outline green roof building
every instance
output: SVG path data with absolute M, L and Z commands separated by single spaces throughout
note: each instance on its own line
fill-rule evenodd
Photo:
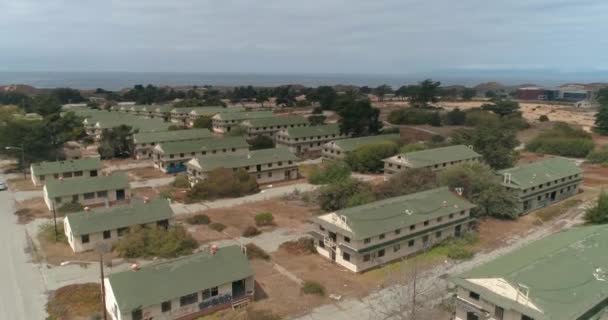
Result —
M 193 255 L 135 268 L 131 271 L 127 271 L 111 274 L 104 280 L 106 285 L 106 308 L 113 318 L 118 320 L 137 319 L 151 319 L 195 319 L 224 308 L 236 307 L 246 304 L 254 297 L 254 273 L 249 263 L 244 249 L 236 245 L 216 249 L 213 248 Z
M 301 127 L 305 127 L 311 125 L 307 118 L 299 116 L 276 116 L 274 117 L 251 119 L 243 121 L 241 125 L 247 130 L 247 136 L 249 140 L 261 135 L 274 138 L 276 132 L 284 129 Z
M 389 175 L 409 169 L 424 168 L 428 168 L 435 171 L 439 170 L 443 170 L 451 166 L 469 162 L 476 162 L 481 161 L 482 156 L 469 147 L 462 145 L 451 146 L 431 149 L 400 154 L 386 159 L 384 159 L 384 172 Z
M 450 237 L 459 236 L 470 229 L 474 221 L 469 212 L 475 206 L 464 198 L 451 192 L 446 186 L 421 192 L 383 200 L 322 215 L 311 219 L 317 227 L 311 234 L 316 238 L 315 243 L 318 253 L 354 272 L 358 272 L 379 266 L 390 261 L 403 258 L 428 248 Z
M 152 157 L 152 151 L 155 146 L 161 143 L 182 141 L 199 140 L 213 137 L 212 132 L 207 129 L 188 129 L 184 130 L 177 130 L 157 132 L 137 133 L 133 135 L 134 148 L 136 159 L 147 159 Z
M 388 142 L 397 142 L 401 139 L 399 134 L 383 134 L 379 135 L 369 136 L 363 137 L 342 139 L 329 142 L 323 145 L 322 155 L 324 160 L 343 160 L 346 158 L 347 154 L 362 146 Z
M 249 150 L 249 145 L 244 137 L 225 137 L 223 138 L 212 138 L 197 140 L 169 142 L 158 144 L 153 151 L 153 158 L 155 166 L 164 172 L 171 173 L 181 172 L 186 170 L 186 163 L 193 158 L 200 156 L 226 154 L 245 155 Z
M 234 127 L 240 126 L 243 121 L 252 119 L 269 118 L 276 116 L 270 111 L 257 111 L 255 112 L 235 112 L 219 113 L 212 117 L 212 128 L 214 132 L 221 133 L 225 133 L 230 131 Z
M 204 180 L 209 172 L 219 168 L 223 168 L 237 170 L 242 169 L 257 178 L 258 183 L 268 183 L 287 180 L 298 179 L 297 157 L 286 148 L 279 147 L 270 149 L 254 150 L 244 154 L 232 154 L 203 156 L 195 158 L 189 161 L 187 165 L 188 174 L 191 182 L 193 184 Z
M 323 125 L 291 128 L 281 130 L 276 133 L 276 144 L 284 146 L 290 149 L 295 154 L 299 156 L 314 156 L 321 155 L 322 147 L 325 144 L 331 141 L 347 138 L 348 136 L 340 132 L 339 124 L 327 124 Z
M 140 202 L 133 202 L 129 204 L 95 210 L 90 210 L 68 214 L 64 220 L 64 230 L 69 243 L 74 252 L 81 252 L 95 249 L 99 244 L 104 243 L 111 244 L 116 241 L 128 231 L 130 227 L 137 226 L 150 226 L 167 228 L 172 217 L 173 213 L 168 201 L 164 199 L 156 199 L 156 200 Z
M 45 202 L 50 210 L 57 209 L 68 203 L 78 203 L 84 206 L 94 206 L 122 202 L 130 198 L 130 188 L 127 175 L 123 173 L 117 173 L 107 176 L 101 175 L 94 177 L 78 177 L 67 180 L 59 179 L 47 181 L 43 189 L 44 197 Z
M 84 158 L 82 159 L 78 159 L 48 162 L 43 162 L 31 164 L 30 169 L 31 177 L 34 185 L 41 185 L 47 182 L 47 181 L 61 178 L 66 179 L 81 177 L 93 177 L 97 176 L 102 168 L 101 162 L 99 158 Z
M 583 179 L 583 171 L 578 167 L 574 161 L 568 159 L 557 157 L 547 159 L 511 168 L 498 171 L 497 173 L 502 180 L 502 184 L 508 189 L 515 193 L 518 199 L 517 211 L 521 214 L 546 206 L 577 194 Z
M 588 226 L 574 228 L 551 235 L 459 275 L 449 278 L 457 287 L 455 320 L 475 319 L 523 319 L 546 320 L 600 320 L 608 317 L 608 256 L 606 252 L 608 241 L 608 226 Z

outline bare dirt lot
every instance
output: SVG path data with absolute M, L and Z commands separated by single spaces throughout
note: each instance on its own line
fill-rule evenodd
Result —
M 43 199 L 41 198 L 34 198 L 19 202 L 15 202 L 16 210 L 15 214 L 18 216 L 18 223 L 27 223 L 37 218 L 48 218 L 52 217 L 52 213 L 48 209 Z
M 316 214 L 316 211 L 312 208 L 299 201 L 283 200 L 279 200 L 275 199 L 249 203 L 228 208 L 209 209 L 202 212 L 198 212 L 188 216 L 179 217 L 178 220 L 183 222 L 190 216 L 198 214 L 204 214 L 208 216 L 212 222 L 220 223 L 226 226 L 222 233 L 211 230 L 208 226 L 202 225 L 189 227 L 189 231 L 193 231 L 193 236 L 200 242 L 214 241 L 220 239 L 235 237 L 240 237 L 244 229 L 250 226 L 255 226 L 254 216 L 260 213 L 267 212 L 273 213 L 274 221 L 274 226 L 258 227 L 261 231 L 271 231 L 278 227 L 291 229 L 297 232 L 304 232 L 307 220 Z
M 32 179 L 26 178 L 24 179 L 22 175 L 18 178 L 9 179 L 6 181 L 8 184 L 9 189 L 14 192 L 19 191 L 35 191 L 42 190 L 42 186 L 35 186 L 31 180 Z
M 122 170 L 117 172 L 125 172 L 128 176 L 130 181 L 138 181 L 151 179 L 164 178 L 170 177 L 171 176 L 153 167 L 142 167 L 138 168 L 134 168 L 127 170 Z

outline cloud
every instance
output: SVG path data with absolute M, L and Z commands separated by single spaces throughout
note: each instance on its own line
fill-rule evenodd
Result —
M 606 67 L 603 57 L 608 48 L 608 41 L 602 33 L 608 26 L 605 16 L 608 11 L 608 2 L 599 0 L 519 0 L 499 1 L 463 0 L 456 2 L 448 0 L 396 0 L 374 1 L 352 0 L 312 0 L 304 1 L 282 0 L 183 0 L 177 1 L 143 0 L 114 0 L 110 1 L 74 0 L 1 0 L 0 8 L 4 18 L 0 21 L 0 49 L 3 53 L 3 68 L 14 70 L 58 70 L 99 71 L 103 70 L 154 71 L 389 73 L 427 72 L 448 69 L 469 69 L 473 66 L 490 66 L 502 69 L 576 68 L 593 70 Z

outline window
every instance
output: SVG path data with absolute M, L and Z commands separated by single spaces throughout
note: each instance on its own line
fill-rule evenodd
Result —
M 368 238 L 364 239 L 364 244 L 369 244 L 371 242 L 371 238 Z
M 268 172 L 268 177 L 272 177 L 272 172 Z
M 161 311 L 163 312 L 167 312 L 171 311 L 171 301 L 166 301 L 161 303 Z
M 209 299 L 209 298 L 213 297 L 218 296 L 218 287 L 214 287 L 212 288 L 203 290 L 202 294 L 203 300 Z
M 535 319 L 526 315 L 522 315 L 521 318 L 521 320 L 533 320 Z
M 107 239 L 111 238 L 111 230 L 105 230 L 107 231 L 103 231 L 103 239 Z
M 479 316 L 472 312 L 467 312 L 467 316 L 466 320 L 479 320 Z
M 319 229 L 322 231 L 326 230 L 325 229 L 322 225 L 319 225 Z
M 89 243 L 89 235 L 87 234 L 83 235 L 81 235 L 81 239 L 82 243 Z
M 429 238 L 429 236 L 427 235 L 423 236 L 422 239 L 423 243 L 424 243 L 428 242 Z
M 74 171 L 74 176 L 77 177 L 83 176 L 83 172 L 81 171 L 76 171 L 75 173 Z
M 56 197 L 55 199 L 55 203 L 60 204 L 62 199 L 61 197 Z
M 90 172 L 90 176 L 92 177 L 96 177 L 97 175 L 97 170 L 91 170 Z
M 449 214 L 449 219 L 452 219 L 454 216 L 454 214 Z
M 118 228 L 117 230 L 117 234 L 119 237 L 122 236 L 128 232 L 129 228 L 128 227 L 124 227 L 122 228 Z
M 378 251 L 378 257 L 383 257 L 385 254 L 385 249 L 382 249 Z
M 495 307 L 494 317 L 498 320 L 503 320 L 504 316 L 504 309 L 502 307 L 496 306 Z
M 370 261 L 370 254 L 365 254 L 363 257 L 363 261 L 366 262 Z
M 350 238 L 345 236 L 344 237 L 344 241 L 348 243 L 350 243 Z
M 395 244 L 393 247 L 394 252 L 396 252 L 400 250 L 400 244 Z
M 429 225 L 429 221 L 427 220 L 425 221 L 424 222 L 424 226 L 428 226 Z
M 395 232 L 396 235 L 399 235 L 401 233 L 401 229 L 396 229 Z
M 469 297 L 475 300 L 479 300 L 480 299 L 480 295 L 478 293 L 471 291 L 469 293 Z
M 184 153 L 180 153 L 180 158 L 182 158 L 186 155 Z
M 133 311 L 132 312 L 132 320 L 142 320 L 143 318 L 143 314 L 141 309 L 137 309 Z
M 184 306 L 192 304 L 198 302 L 198 293 L 194 293 L 180 297 L 180 306 Z
M 95 197 L 95 193 L 93 192 L 89 193 L 86 193 L 83 195 L 85 200 L 87 200 L 94 199 Z
M 385 238 L 385 234 L 380 234 L 379 237 L 379 239 L 384 239 Z
M 441 222 L 443 218 L 444 217 L 439 217 L 438 219 L 437 217 L 437 222 Z
M 464 210 L 460 212 L 461 217 L 463 215 L 465 215 L 465 211 Z
M 408 243 L 408 247 L 413 247 L 415 244 L 415 240 L 409 240 Z
M 441 231 L 437 231 L 436 234 L 436 238 L 441 238 L 442 234 L 442 232 Z
M 279 160 L 278 165 L 281 166 L 282 164 L 281 160 L 280 162 Z
M 319 240 L 318 245 L 320 248 L 324 248 L 324 241 L 323 240 Z
M 348 261 L 350 261 L 350 254 L 345 252 L 344 251 L 342 256 L 343 260 Z
M 97 197 L 100 198 L 106 198 L 107 196 L 107 191 L 100 191 L 98 192 L 97 193 Z
M 409 231 L 415 230 L 415 225 L 410 225 L 409 229 L 411 230 Z
M 268 163 L 267 167 L 268 165 L 268 168 L 270 168 L 274 165 L 272 163 Z
M 44 175 L 40 175 L 39 178 L 40 181 L 45 181 L 45 176 Z

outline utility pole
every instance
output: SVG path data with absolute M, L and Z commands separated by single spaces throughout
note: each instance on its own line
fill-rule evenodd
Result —
M 52 206 L 53 218 L 54 224 L 55 242 L 59 241 L 58 240 L 57 219 L 56 221 L 56 217 L 55 202 L 54 200 L 53 200 L 51 200 Z
M 102 302 L 103 316 L 103 320 L 107 320 L 107 312 L 106 308 L 105 291 L 104 275 L 103 256 L 103 251 L 100 251 L 100 261 L 99 259 L 100 266 L 100 270 L 101 290 Z
M 24 145 L 25 144 L 21 143 L 22 162 L 23 170 L 24 180 L 28 179 L 27 178 L 26 173 L 25 158 Z

